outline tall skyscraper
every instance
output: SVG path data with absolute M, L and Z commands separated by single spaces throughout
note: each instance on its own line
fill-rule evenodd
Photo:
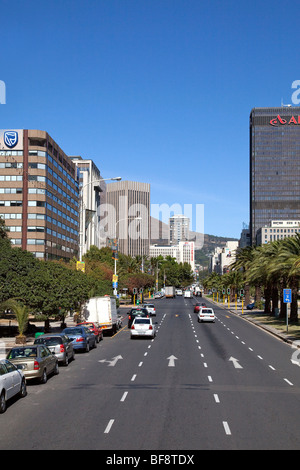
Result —
M 150 227 L 150 184 L 130 181 L 121 181 L 107 184 L 106 189 L 106 200 L 108 211 L 108 232 L 110 236 L 118 239 L 118 246 L 121 253 L 132 256 L 145 255 L 149 255 Z
M 300 220 L 300 107 L 287 107 L 255 108 L 251 110 L 250 117 L 250 236 L 251 244 L 255 244 L 257 229 L 270 224 L 272 220 Z

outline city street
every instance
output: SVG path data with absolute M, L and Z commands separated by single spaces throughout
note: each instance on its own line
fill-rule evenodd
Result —
M 292 347 L 239 317 L 215 305 L 216 323 L 198 323 L 193 308 L 196 299 L 178 298 L 155 300 L 157 315 L 152 320 L 157 323 L 157 335 L 155 339 L 131 339 L 127 325 L 126 311 L 123 307 L 123 328 L 113 337 L 107 337 L 88 353 L 76 354 L 76 359 L 66 367 L 60 367 L 60 375 L 51 377 L 45 385 L 29 384 L 27 397 L 15 400 L 0 418 L 0 449 L 73 449 L 132 450 L 171 451 L 222 449 L 298 449 L 300 445 L 299 425 L 300 403 L 300 368 L 290 360 L 295 351 Z

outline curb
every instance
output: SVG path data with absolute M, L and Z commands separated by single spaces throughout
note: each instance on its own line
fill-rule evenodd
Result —
M 297 340 L 291 336 L 289 337 L 284 333 L 282 333 L 275 329 L 276 328 L 269 327 L 260 323 L 260 322 L 247 316 L 243 316 L 247 314 L 243 313 L 243 314 L 231 309 L 231 308 L 228 309 L 222 305 L 210 299 L 206 299 L 209 301 L 213 303 L 217 306 L 220 307 L 228 312 L 235 315 L 244 320 L 249 322 L 258 327 L 268 332 L 279 339 L 289 344 L 293 347 L 296 348 L 300 348 L 300 340 Z M 262 312 L 261 310 L 257 310 L 254 312 Z

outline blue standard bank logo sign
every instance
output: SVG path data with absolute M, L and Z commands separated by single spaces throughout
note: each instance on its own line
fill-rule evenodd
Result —
M 18 132 L 16 131 L 5 131 L 4 134 L 4 141 L 5 145 L 9 148 L 14 148 L 18 143 Z
M 7 151 L 12 150 L 13 152 L 16 151 L 22 151 L 23 149 L 23 130 L 21 129 L 0 129 L 0 150 L 3 151 Z

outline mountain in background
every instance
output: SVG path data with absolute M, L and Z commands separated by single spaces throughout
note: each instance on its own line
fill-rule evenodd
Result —
M 196 264 L 202 265 L 204 269 L 208 267 L 209 263 L 209 255 L 213 252 L 216 247 L 221 247 L 225 246 L 227 241 L 237 241 L 237 238 L 229 237 L 224 237 L 207 234 L 201 234 L 197 232 L 190 231 L 190 241 L 195 241 L 195 258 Z M 165 245 L 169 244 L 169 225 L 152 217 L 150 217 L 151 229 L 151 244 Z

